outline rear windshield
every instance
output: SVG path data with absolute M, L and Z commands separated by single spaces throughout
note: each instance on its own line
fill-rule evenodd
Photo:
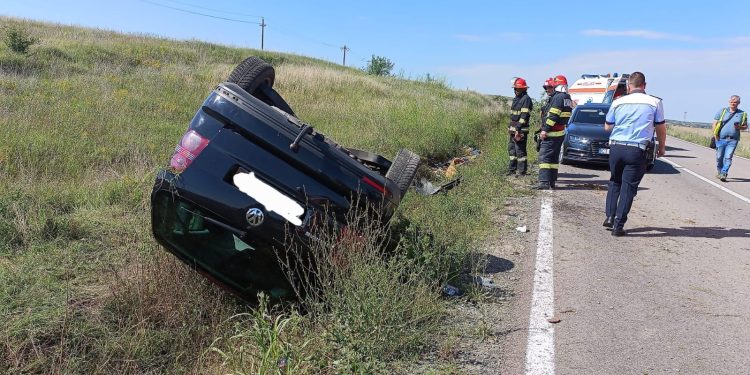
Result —
M 190 202 L 166 193 L 159 193 L 154 200 L 153 211 L 153 224 L 154 233 L 169 248 L 188 264 L 197 266 L 214 278 L 228 285 L 237 291 L 253 296 L 255 291 L 260 289 L 269 290 L 274 297 L 282 296 L 291 292 L 283 288 L 287 286 L 287 280 L 279 266 L 274 251 L 267 246 L 256 248 L 223 227 L 215 224 L 200 208 Z
M 605 117 L 608 110 L 607 108 L 579 108 L 576 112 L 572 120 L 572 121 L 576 123 L 599 124 L 603 125 L 605 121 Z

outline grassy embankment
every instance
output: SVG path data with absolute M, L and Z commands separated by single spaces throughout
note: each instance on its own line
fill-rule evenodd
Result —
M 685 140 L 690 142 L 708 147 L 712 133 L 711 129 L 707 128 L 701 128 L 681 126 L 672 124 L 668 124 L 668 135 Z M 738 146 L 735 152 L 735 155 L 750 158 L 750 134 L 746 132 L 743 132 Z
M 298 56 L 227 47 L 195 41 L 184 42 L 1 18 L 1 24 L 21 27 L 40 40 L 25 56 L 0 45 L 0 211 L 0 373 L 269 373 L 396 372 L 429 347 L 447 303 L 440 298 L 438 284 L 453 274 L 490 229 L 490 212 L 514 192 L 496 173 L 507 161 L 501 104 L 475 93 L 454 91 L 439 83 L 368 76 L 357 70 Z M 259 55 L 277 68 L 277 87 L 301 118 L 344 145 L 392 156 L 404 146 L 431 160 L 444 160 L 459 153 L 463 145 L 476 144 L 483 150 L 482 156 L 460 170 L 466 180 L 449 194 L 427 197 L 411 193 L 401 207 L 399 223 L 411 223 L 401 250 L 412 255 L 399 263 L 370 258 L 365 266 L 342 276 L 335 291 L 341 298 L 314 314 L 300 315 L 293 310 L 253 309 L 241 304 L 165 253 L 151 237 L 149 195 L 154 173 L 168 161 L 174 147 L 202 100 L 242 59 L 250 55 Z

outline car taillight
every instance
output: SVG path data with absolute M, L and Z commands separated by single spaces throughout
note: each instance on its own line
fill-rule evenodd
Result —
M 376 182 L 369 178 L 369 177 L 366 176 L 362 178 L 362 181 L 371 186 L 387 197 L 389 197 L 392 195 L 390 191 L 384 186 Z
M 183 136 L 176 148 L 169 165 L 178 172 L 185 170 L 208 144 L 209 140 L 203 137 L 194 130 L 188 130 Z

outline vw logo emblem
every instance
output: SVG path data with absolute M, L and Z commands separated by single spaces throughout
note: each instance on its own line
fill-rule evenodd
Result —
M 261 209 L 257 208 L 250 208 L 246 214 L 246 220 L 250 226 L 256 227 L 262 224 L 264 220 L 264 213 Z

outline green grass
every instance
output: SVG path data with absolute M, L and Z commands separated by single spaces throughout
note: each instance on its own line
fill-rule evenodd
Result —
M 196 41 L 180 41 L 2 18 L 0 23 L 23 29 L 40 40 L 24 56 L 0 45 L 0 223 L 0 373 L 238 373 L 259 371 L 307 373 L 332 372 L 388 372 L 425 350 L 445 305 L 437 293 L 439 284 L 458 273 L 479 241 L 491 232 L 491 211 L 515 193 L 497 173 L 507 164 L 505 104 L 473 92 L 455 91 L 440 83 L 369 76 L 357 70 L 301 56 L 227 47 Z M 480 146 L 483 155 L 460 169 L 464 182 L 448 194 L 426 197 L 409 193 L 394 224 L 403 228 L 402 263 L 379 257 L 338 279 L 339 300 L 327 300 L 334 308 L 303 316 L 291 310 L 253 309 L 241 304 L 162 250 L 151 237 L 149 195 L 155 172 L 167 163 L 175 145 L 203 99 L 242 59 L 254 54 L 276 66 L 277 88 L 302 119 L 342 144 L 393 157 L 399 148 L 408 147 L 431 162 L 443 162 L 460 153 L 464 145 Z M 419 317 L 412 331 L 392 322 Z M 280 367 L 277 356 L 294 352 L 288 365 Z M 387 323 L 377 327 L 366 325 L 373 319 Z M 427 167 L 420 173 L 438 179 Z M 409 309 L 404 300 L 420 301 Z

